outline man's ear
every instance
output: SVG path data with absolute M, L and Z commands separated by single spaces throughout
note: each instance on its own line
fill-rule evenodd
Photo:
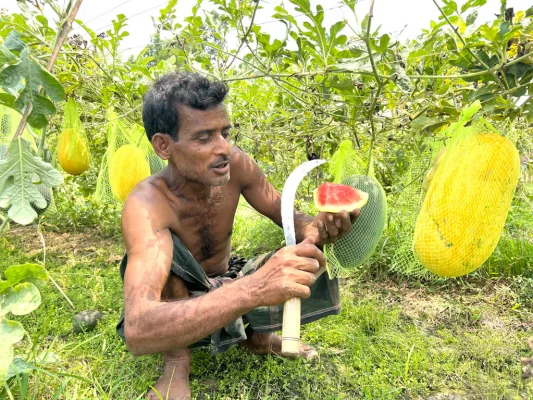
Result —
M 156 133 L 152 138 L 152 143 L 154 150 L 159 157 L 164 160 L 168 160 L 171 155 L 171 144 L 173 141 L 170 135 L 160 133 Z

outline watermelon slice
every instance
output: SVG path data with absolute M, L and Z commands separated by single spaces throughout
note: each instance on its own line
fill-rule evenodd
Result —
M 317 208 L 320 212 L 338 213 L 344 210 L 351 213 L 353 210 L 362 208 L 367 202 L 369 197 L 368 193 L 360 191 L 353 187 L 345 185 L 326 182 L 318 187 L 314 192 L 314 201 Z

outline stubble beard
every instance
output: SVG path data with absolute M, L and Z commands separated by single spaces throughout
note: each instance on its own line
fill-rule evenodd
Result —
M 218 179 L 211 178 L 205 177 L 206 178 L 200 177 L 200 178 L 192 176 L 186 173 L 182 173 L 181 175 L 188 180 L 194 182 L 199 183 L 206 186 L 214 187 L 218 187 L 226 185 L 230 180 L 230 172 L 228 172 L 228 173 L 225 177 L 221 177 Z

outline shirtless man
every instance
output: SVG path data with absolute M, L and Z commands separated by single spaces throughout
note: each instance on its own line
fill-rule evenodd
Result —
M 320 214 L 315 218 L 299 213 L 294 216 L 298 245 L 285 247 L 274 254 L 257 270 L 235 279 L 219 278 L 228 272 L 233 221 L 241 193 L 252 207 L 281 226 L 281 196 L 268 182 L 262 171 L 246 153 L 229 143 L 231 127 L 222 101 L 228 90 L 226 86 L 192 73 L 172 73 L 158 80 L 145 97 L 143 111 L 144 126 L 155 151 L 161 159 L 169 161 L 167 167 L 137 185 L 125 202 L 122 219 L 122 229 L 126 252 L 121 269 L 124 281 L 124 316 L 118 327 L 130 352 L 137 355 L 163 352 L 164 372 L 155 387 L 166 399 L 190 399 L 189 380 L 190 346 L 220 330 L 256 309 L 268 310 L 283 303 L 291 297 L 310 298 L 315 282 L 321 279 L 331 288 L 331 281 L 323 274 L 325 259 L 319 247 L 337 240 L 348 232 L 358 213 Z M 261 333 L 255 331 L 251 319 L 242 340 L 235 334 L 240 345 L 257 354 L 280 353 L 282 339 L 264 329 Z M 192 296 L 188 272 L 180 275 L 190 263 L 199 265 L 200 273 L 205 275 L 204 285 L 207 289 L 199 296 Z M 316 350 L 302 343 L 300 357 L 316 356 Z M 337 302 L 324 315 L 339 313 L 338 289 L 333 295 Z M 152 389 L 148 394 L 149 400 L 158 398 Z M 176 259 L 176 248 L 185 248 Z M 279 322 L 268 327 L 279 331 Z

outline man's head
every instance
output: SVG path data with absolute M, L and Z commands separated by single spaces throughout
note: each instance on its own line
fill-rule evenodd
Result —
M 158 155 L 176 165 L 177 172 L 189 180 L 212 186 L 224 185 L 229 179 L 229 158 L 230 146 L 228 140 L 230 126 L 223 102 L 229 89 L 221 82 L 211 82 L 206 78 L 194 73 L 171 73 L 158 80 L 145 96 L 143 107 L 143 121 L 147 135 Z

